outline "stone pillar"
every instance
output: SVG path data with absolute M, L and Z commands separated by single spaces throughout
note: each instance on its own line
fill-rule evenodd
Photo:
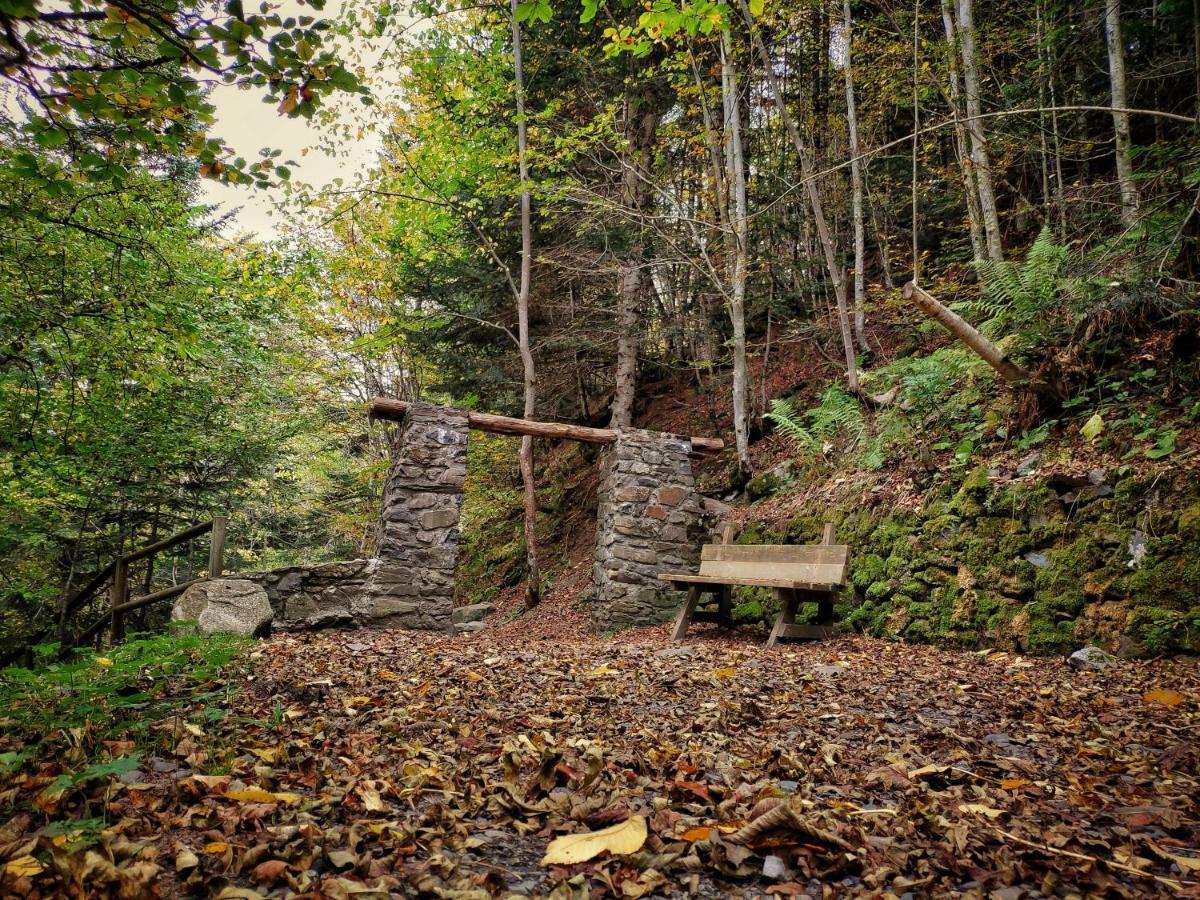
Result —
M 387 619 L 402 627 L 438 629 L 450 628 L 459 541 L 459 523 L 467 461 L 468 421 L 466 413 L 457 409 L 413 403 L 400 426 L 384 488 L 377 548 L 379 563 L 368 583 L 357 614 L 371 620 Z
M 672 617 L 684 595 L 671 590 L 656 577 L 665 572 L 694 571 L 701 532 L 700 524 L 701 502 L 695 491 L 689 456 L 691 445 L 687 437 L 637 429 L 621 429 L 614 447 L 607 452 L 601 476 L 594 571 L 595 592 L 593 617 L 602 626 L 625 626 L 656 623 Z

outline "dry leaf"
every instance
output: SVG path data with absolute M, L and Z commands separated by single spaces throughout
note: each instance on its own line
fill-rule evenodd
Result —
M 177 872 L 182 872 L 186 870 L 194 868 L 199 865 L 199 859 L 191 850 L 184 848 L 179 851 L 175 859 L 175 868 Z
M 303 798 L 299 794 L 283 792 L 271 792 L 255 786 L 244 790 L 228 791 L 224 796 L 230 799 L 245 802 L 272 803 L 281 803 L 288 805 L 298 803 Z
M 252 874 L 253 879 L 260 883 L 267 883 L 272 882 L 281 877 L 288 868 L 288 864 L 281 860 L 273 859 L 262 862 L 255 867 Z
M 613 855 L 627 855 L 641 849 L 648 835 L 646 821 L 643 816 L 635 815 L 625 821 L 598 831 L 563 836 L 555 839 L 549 845 L 541 861 L 541 865 L 568 865 L 589 860 L 606 851 Z
M 1007 778 L 1000 781 L 1001 788 L 1005 790 L 1017 790 L 1031 783 L 1028 780 L 1020 778 Z
M 1169 707 L 1174 707 L 1182 703 L 1186 698 L 1181 694 L 1173 690 L 1160 688 L 1147 692 L 1143 698 L 1146 702 L 1158 704 Z
M 4 868 L 5 874 L 17 877 L 32 877 L 37 875 L 44 871 L 44 867 L 37 859 L 30 855 L 25 855 L 12 860 L 7 863 Z
M 983 804 L 972 803 L 962 804 L 958 807 L 960 811 L 970 813 L 981 814 L 986 816 L 991 819 L 997 818 L 1004 814 L 1004 811 L 987 806 Z
M 695 842 L 703 840 L 707 840 L 711 837 L 712 826 L 695 826 L 685 831 L 679 838 L 689 842 Z

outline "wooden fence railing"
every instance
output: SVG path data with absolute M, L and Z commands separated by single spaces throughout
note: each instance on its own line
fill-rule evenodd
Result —
M 125 639 L 125 613 L 180 595 L 190 586 L 222 575 L 227 522 L 227 517 L 219 516 L 122 556 L 99 572 L 78 592 L 67 601 L 63 615 L 63 632 L 68 617 L 78 610 L 105 584 L 110 582 L 110 610 L 85 629 L 70 643 L 74 646 L 82 645 L 97 637 L 108 627 L 113 643 Z M 136 597 L 130 598 L 129 573 L 131 565 L 210 532 L 211 538 L 207 575 Z M 66 635 L 62 634 L 64 649 L 67 645 Z

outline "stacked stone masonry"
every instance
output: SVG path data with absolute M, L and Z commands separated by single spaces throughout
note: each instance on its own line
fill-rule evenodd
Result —
M 698 541 L 702 538 L 700 497 L 695 492 L 689 454 L 692 447 L 687 437 L 637 429 L 621 429 L 613 447 L 607 452 L 601 477 L 594 570 L 594 619 L 604 627 L 619 627 L 659 622 L 671 617 L 681 601 L 681 594 L 668 589 L 657 577 L 665 572 L 695 570 Z

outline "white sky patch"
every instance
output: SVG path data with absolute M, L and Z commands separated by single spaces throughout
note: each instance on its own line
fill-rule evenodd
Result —
M 338 178 L 349 184 L 373 166 L 382 145 L 382 131 L 352 128 L 350 138 L 336 137 L 337 153 L 321 149 L 322 140 L 327 145 L 331 136 L 326 123 L 280 114 L 275 105 L 263 102 L 265 88 L 241 90 L 235 86 L 219 85 L 209 97 L 216 109 L 211 135 L 219 138 L 252 164 L 263 147 L 281 151 L 275 162 L 288 165 L 294 181 L 307 185 L 314 193 L 330 186 Z M 231 185 L 203 178 L 199 200 L 215 206 L 217 215 L 234 212 L 236 217 L 224 227 L 227 236 L 247 236 L 261 242 L 280 237 L 288 219 L 277 207 L 286 202 L 286 190 L 280 186 L 262 190 L 246 185 Z M 358 63 L 364 64 L 379 109 L 386 106 L 394 92 L 387 89 L 399 83 L 401 68 L 393 56 L 384 60 L 383 48 L 370 46 L 366 41 L 357 41 L 345 64 L 353 70 Z M 358 96 L 339 92 L 322 98 L 324 106 L 337 110 L 340 120 L 349 122 L 353 116 L 361 118 L 363 107 Z M 281 16 L 313 15 L 313 10 L 292 0 L 282 0 L 277 7 Z M 331 0 L 318 15 L 334 21 L 344 6 L 344 0 Z M 411 33 L 421 30 L 422 24 L 398 18 L 391 26 Z

